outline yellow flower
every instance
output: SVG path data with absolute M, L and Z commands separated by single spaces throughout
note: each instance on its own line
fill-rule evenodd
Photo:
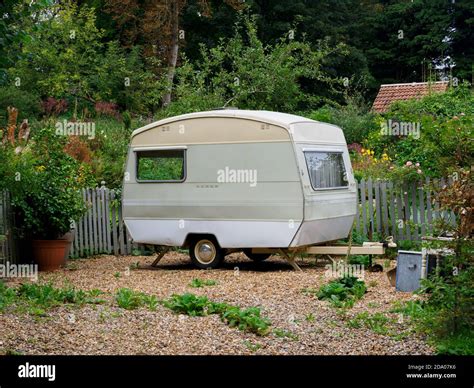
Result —
M 38 172 L 41 172 L 45 170 L 46 168 L 45 166 L 41 165 L 42 166 L 37 166 L 36 169 Z

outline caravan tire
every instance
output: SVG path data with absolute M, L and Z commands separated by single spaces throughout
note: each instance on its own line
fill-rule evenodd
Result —
M 256 262 L 261 262 L 265 260 L 271 256 L 271 254 L 261 253 L 252 253 L 252 249 L 250 248 L 246 249 L 243 250 L 243 251 L 248 258 Z
M 220 247 L 215 239 L 211 237 L 204 237 L 200 238 L 194 238 L 191 242 L 189 249 L 190 256 L 193 264 L 197 267 L 203 269 L 213 268 L 217 268 L 221 263 L 224 257 L 224 252 Z

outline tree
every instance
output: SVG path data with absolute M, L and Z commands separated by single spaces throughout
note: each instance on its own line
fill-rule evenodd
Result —
M 436 65 L 441 63 L 450 52 L 449 40 L 451 23 L 450 6 L 449 2 L 442 0 L 415 0 L 413 1 L 392 1 L 366 2 L 371 11 L 370 15 L 365 22 L 372 27 L 361 41 L 370 65 L 371 73 L 382 83 L 389 83 L 419 81 L 426 80 L 425 72 Z
M 458 0 L 452 4 L 453 10 L 453 25 L 454 29 L 452 35 L 452 55 L 455 66 L 454 69 L 454 76 L 457 76 L 461 80 L 465 80 L 474 84 L 474 46 L 472 42 L 474 42 L 474 3 L 469 0 Z
M 131 45 L 141 41 L 145 47 L 145 55 L 158 58 L 166 67 L 167 92 L 163 95 L 163 105 L 167 106 L 171 100 L 171 90 L 175 75 L 178 58 L 180 43 L 185 41 L 185 31 L 180 28 L 182 14 L 188 5 L 187 0 L 125 0 L 106 0 L 108 10 L 113 16 L 122 35 L 122 42 L 126 45 Z M 212 12 L 210 0 L 198 0 L 199 12 L 205 17 L 210 17 Z M 235 8 L 242 8 L 243 1 L 235 0 L 225 0 L 225 2 Z
M 308 93 L 302 89 L 300 82 L 303 79 L 316 80 L 324 84 L 326 89 L 336 94 L 341 81 L 327 74 L 322 67 L 325 56 L 335 52 L 344 52 L 345 45 L 331 46 L 326 42 L 320 42 L 320 50 L 313 50 L 308 43 L 289 39 L 285 36 L 273 45 L 264 45 L 258 37 L 258 32 L 254 20 L 247 17 L 237 23 L 235 36 L 229 39 L 222 39 L 216 47 L 209 48 L 201 44 L 201 59 L 192 63 L 185 58 L 182 65 L 177 71 L 177 82 L 175 92 L 177 98 L 164 113 L 169 115 L 214 108 L 221 106 L 233 106 L 249 109 L 265 109 L 292 112 L 320 105 L 324 99 L 321 95 Z
M 140 55 L 140 47 L 133 47 L 127 54 L 116 41 L 103 42 L 104 32 L 96 27 L 95 10 L 85 5 L 79 8 L 74 2 L 67 1 L 61 4 L 52 6 L 42 19 L 26 30 L 31 38 L 22 45 L 21 58 L 9 71 L 10 78 L 20 78 L 22 88 L 38 91 L 39 96 L 71 99 L 75 104 L 94 104 L 99 101 L 108 101 L 117 103 L 128 109 L 144 110 L 143 105 L 155 102 L 158 94 L 162 94 L 163 88 L 153 74 L 144 70 Z

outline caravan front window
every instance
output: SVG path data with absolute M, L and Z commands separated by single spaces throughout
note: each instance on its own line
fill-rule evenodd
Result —
M 343 188 L 348 187 L 348 183 L 342 152 L 327 151 L 304 151 L 306 161 L 311 184 L 314 190 L 326 189 Z
M 137 168 L 136 172 L 137 176 L 137 181 L 142 182 L 182 182 L 185 178 L 185 150 L 179 149 L 174 149 L 170 150 L 162 150 L 140 151 L 136 151 L 137 159 Z

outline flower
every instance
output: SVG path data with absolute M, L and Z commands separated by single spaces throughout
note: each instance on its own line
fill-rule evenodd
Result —
M 416 163 L 415 166 L 418 167 L 420 166 L 420 163 Z
M 406 166 L 411 166 L 414 164 L 410 161 L 407 161 L 406 164 Z
M 419 168 L 417 171 L 418 174 L 421 174 L 422 172 L 421 168 L 420 170 Z

